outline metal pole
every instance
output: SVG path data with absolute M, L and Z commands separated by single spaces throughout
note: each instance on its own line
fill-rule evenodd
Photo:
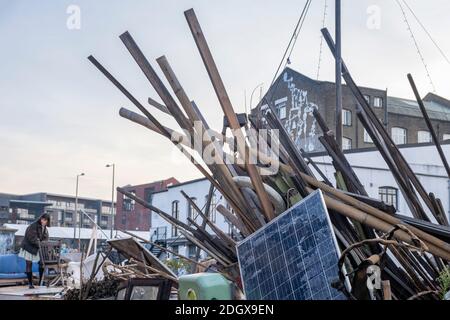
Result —
M 335 28 L 336 50 L 336 56 L 335 60 L 336 64 L 335 72 L 336 84 L 336 139 L 339 147 L 342 151 L 342 87 L 342 69 L 341 46 L 341 0 L 335 0 Z
M 115 222 L 114 217 L 114 201 L 115 183 L 115 164 L 112 164 L 113 171 L 112 176 L 112 194 L 111 211 L 111 233 L 110 235 L 112 240 L 113 236 L 113 231 Z
M 78 242 L 79 252 L 81 252 L 81 236 L 82 220 L 83 218 L 81 214 L 78 214 L 78 210 L 77 209 L 77 214 L 79 218 L 78 235 Z
M 111 210 L 111 225 L 110 236 L 111 240 L 113 238 L 114 222 L 114 201 L 115 183 L 115 165 L 114 163 L 112 164 L 107 164 L 106 167 L 108 168 L 112 167 L 112 191 Z
M 253 90 L 250 97 L 250 111 L 252 107 L 252 99 L 255 92 L 258 88 L 263 86 L 264 83 L 261 83 L 257 85 Z
M 77 174 L 76 183 L 76 190 L 75 203 L 74 222 L 74 241 L 75 243 L 76 235 L 76 229 L 78 214 L 78 194 L 79 178 L 80 176 L 84 176 L 86 174 L 82 173 L 81 174 Z M 79 234 L 78 249 L 81 250 L 81 218 L 80 216 L 79 223 Z
M 78 187 L 79 175 L 77 175 L 76 180 L 76 188 L 75 205 L 75 209 L 73 217 L 74 229 L 74 233 L 73 240 L 75 244 L 76 236 L 76 228 L 78 219 L 77 218 L 77 214 L 78 196 Z

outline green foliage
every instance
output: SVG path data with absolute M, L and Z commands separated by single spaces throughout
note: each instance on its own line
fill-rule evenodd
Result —
M 442 271 L 437 279 L 442 289 L 441 290 L 441 299 L 443 299 L 445 294 L 450 290 L 450 267 L 448 267 Z
M 176 274 L 177 274 L 183 269 L 189 269 L 190 265 L 188 262 L 183 259 L 175 258 L 171 258 L 173 259 L 167 259 L 165 262 L 166 265 Z

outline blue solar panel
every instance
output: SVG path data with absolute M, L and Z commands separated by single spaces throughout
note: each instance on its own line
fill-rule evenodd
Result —
M 321 191 L 317 190 L 306 198 L 239 243 L 237 247 L 239 262 L 245 292 L 247 300 L 340 300 L 346 298 L 341 292 L 331 287 L 331 282 L 338 277 L 338 262 L 339 254 L 338 247 Z

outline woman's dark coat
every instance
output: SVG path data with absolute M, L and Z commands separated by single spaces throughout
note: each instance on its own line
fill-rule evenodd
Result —
M 28 252 L 34 255 L 38 253 L 41 241 L 47 241 L 49 237 L 47 228 L 42 226 L 39 220 L 32 223 L 26 230 L 24 238 L 22 242 L 21 247 Z

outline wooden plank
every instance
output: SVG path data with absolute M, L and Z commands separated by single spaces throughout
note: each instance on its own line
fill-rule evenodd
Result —
M 377 131 L 382 137 L 384 141 L 384 145 L 389 149 L 389 153 L 400 168 L 401 173 L 407 176 L 432 213 L 435 214 L 431 201 L 423 186 L 410 167 L 389 134 L 387 133 L 386 129 L 380 121 L 357 86 L 350 74 L 344 62 L 342 62 L 342 74 L 348 86 L 357 100 L 365 115 L 369 118 L 371 123 L 373 124 Z M 333 55 L 336 55 L 335 45 L 330 34 L 326 28 L 322 29 L 322 33 Z M 406 199 L 409 194 L 404 194 Z
M 446 170 L 448 178 L 450 179 L 450 167 L 447 161 L 441 146 L 439 142 L 439 138 L 437 136 L 433 126 L 427 112 L 422 99 L 419 93 L 411 74 L 408 74 L 407 76 L 421 111 L 427 126 L 431 134 L 432 138 L 437 150 L 443 164 Z
M 149 97 L 148 99 L 148 103 L 152 106 L 156 108 L 166 114 L 171 115 L 171 114 L 166 106 Z
M 128 31 L 127 31 L 121 35 L 120 34 L 120 38 L 138 65 L 148 80 L 160 97 L 171 114 L 176 120 L 182 129 L 188 130 L 189 132 L 192 131 L 193 123 L 188 119 L 184 115 L 179 107 L 150 64 L 132 37 Z
M 132 111 L 125 108 L 121 108 L 119 111 L 119 115 L 122 117 L 131 121 L 147 128 L 161 135 L 166 136 L 161 132 L 158 127 L 147 118 Z M 183 137 L 180 142 L 182 144 L 187 147 L 191 147 L 189 143 L 188 142 L 189 140 L 185 135 L 165 126 L 164 125 L 165 130 L 170 133 L 171 137 L 175 134 L 179 136 L 179 137 Z
M 157 61 L 172 89 L 175 93 L 181 105 L 190 119 L 194 124 L 193 134 L 199 135 L 202 143 L 202 153 L 205 148 L 211 146 L 214 148 L 213 157 L 214 163 L 209 166 L 213 166 L 217 169 L 216 174 L 220 174 L 227 182 L 230 188 L 230 191 L 239 203 L 240 203 L 245 207 L 245 201 L 236 184 L 232 179 L 232 166 L 227 164 L 223 156 L 224 154 L 223 149 L 217 142 L 213 140 L 203 123 L 202 119 L 193 107 L 191 102 L 165 56 L 161 56 Z
M 232 224 L 238 229 L 245 237 L 251 234 L 248 230 L 237 218 L 234 214 L 233 214 L 227 209 L 222 205 L 219 205 L 217 208 L 218 211 Z
M 193 208 L 197 211 L 198 215 L 203 218 L 204 226 L 202 223 L 202 229 L 205 229 L 206 225 L 209 225 L 213 232 L 226 243 L 227 243 L 228 250 L 229 248 L 235 255 L 236 253 L 235 248 L 236 244 L 234 240 L 232 239 L 221 230 L 206 216 L 192 199 L 182 190 L 181 189 L 181 193 Z
M 162 218 L 171 224 L 176 226 L 181 229 L 184 229 L 190 232 L 194 232 L 195 230 L 183 222 L 174 218 L 170 215 L 159 209 L 159 208 L 155 207 L 139 197 L 131 193 L 120 187 L 117 187 L 117 191 L 120 193 L 133 200 L 137 203 L 154 212 L 161 216 Z
M 391 290 L 390 281 L 388 280 L 384 280 L 382 281 L 383 295 L 383 300 L 392 300 L 392 294 Z
M 189 258 L 171 250 L 165 247 L 159 245 L 155 243 L 138 236 L 131 232 L 124 230 L 119 230 L 139 240 L 152 245 L 162 250 L 172 254 L 181 258 L 182 259 L 192 263 L 197 264 L 203 267 L 207 268 L 208 266 L 202 263 Z
M 195 41 L 205 66 L 207 70 L 217 96 L 226 117 L 237 138 L 242 143 L 238 143 L 238 151 L 245 161 L 247 170 L 258 197 L 259 197 L 263 207 L 264 214 L 269 221 L 275 218 L 274 210 L 271 204 L 267 194 L 263 186 L 262 180 L 257 171 L 254 164 L 249 163 L 249 156 L 248 147 L 243 136 L 240 125 L 229 98 L 222 80 L 220 76 L 212 55 L 193 9 L 185 11 L 185 15 Z

